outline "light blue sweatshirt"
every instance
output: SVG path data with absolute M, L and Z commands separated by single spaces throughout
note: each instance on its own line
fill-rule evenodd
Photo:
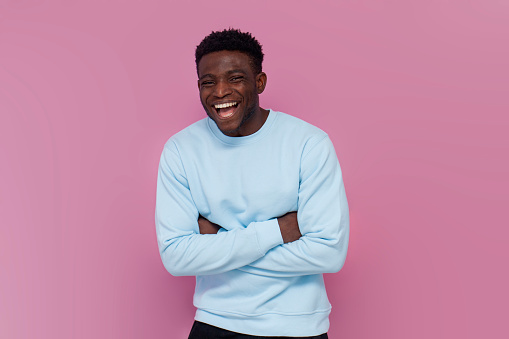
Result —
M 161 157 L 157 183 L 156 226 L 159 249 L 163 264 L 170 273 L 175 276 L 196 275 L 194 304 L 197 309 L 195 319 L 231 331 L 260 336 L 314 336 L 327 332 L 331 307 L 326 294 L 322 273 L 338 272 L 345 262 L 349 233 L 348 207 L 340 167 L 332 144 L 326 133 L 302 120 L 271 109 L 267 120 L 256 133 L 243 137 L 228 137 L 221 132 L 212 119 L 206 118 L 195 123 L 170 138 L 165 146 Z M 296 211 L 302 238 L 284 245 L 277 218 L 291 211 Z M 197 220 L 200 215 L 224 228 L 217 234 L 200 235 Z

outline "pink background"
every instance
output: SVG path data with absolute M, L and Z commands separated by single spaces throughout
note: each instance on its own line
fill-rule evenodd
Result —
M 325 276 L 332 306 L 330 338 L 507 338 L 509 256 L 506 247 L 509 230 L 507 219 L 509 96 L 509 2 L 502 0 L 461 0 L 213 1 L 128 1 L 0 0 L 0 338 L 16 338 L 186 338 L 193 319 L 192 296 L 194 277 L 173 278 L 163 269 L 157 250 L 154 221 L 156 174 L 163 143 L 174 133 L 205 116 L 198 99 L 193 48 L 211 31 L 231 26 L 252 32 L 264 45 L 268 86 L 261 98 L 261 105 L 289 113 L 315 124 L 330 134 L 342 165 L 351 212 L 351 241 L 346 265 L 339 274 Z

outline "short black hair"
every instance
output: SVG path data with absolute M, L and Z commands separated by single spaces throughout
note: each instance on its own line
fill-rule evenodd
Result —
M 258 41 L 248 32 L 242 32 L 237 29 L 230 28 L 222 31 L 214 31 L 203 39 L 200 44 L 196 48 L 195 55 L 196 67 L 198 73 L 198 66 L 199 62 L 204 55 L 214 52 L 226 50 L 231 51 L 239 51 L 247 54 L 251 62 L 251 66 L 255 74 L 258 74 L 262 72 L 262 64 L 264 55 L 262 51 L 262 47 Z

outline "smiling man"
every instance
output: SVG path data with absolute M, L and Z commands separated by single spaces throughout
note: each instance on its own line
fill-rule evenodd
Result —
M 263 53 L 259 43 L 250 34 L 231 29 L 212 33 L 204 39 L 196 49 L 196 61 L 200 99 L 208 117 L 193 124 L 170 138 L 164 147 L 159 167 L 156 210 L 156 225 L 159 249 L 164 266 L 174 276 L 189 275 L 197 276 L 194 301 L 197 311 L 189 339 L 280 337 L 311 338 L 327 338 L 331 306 L 326 295 L 323 273 L 339 272 L 346 258 L 349 231 L 348 208 L 340 167 L 331 141 L 323 131 L 301 120 L 281 112 L 259 107 L 259 96 L 265 89 L 268 77 L 262 70 Z

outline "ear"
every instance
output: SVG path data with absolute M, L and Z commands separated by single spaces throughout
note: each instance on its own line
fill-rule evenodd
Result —
M 260 94 L 263 92 L 266 86 L 267 82 L 267 77 L 265 73 L 263 71 L 256 76 L 256 79 L 257 93 Z
M 199 78 L 197 81 L 198 89 L 200 89 L 200 83 Z

